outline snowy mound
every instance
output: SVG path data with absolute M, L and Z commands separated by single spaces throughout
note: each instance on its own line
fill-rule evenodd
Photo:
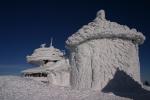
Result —
M 86 90 L 78 91 L 80 90 L 72 90 L 68 88 L 53 86 L 54 85 L 48 86 L 45 84 L 35 81 L 19 77 L 9 76 L 3 76 L 5 77 L 0 77 L 0 100 L 130 100 L 130 99 L 122 97 L 116 96 L 113 94 L 103 93 Z
M 100 10 L 97 14 L 97 15 L 96 19 L 92 22 L 91 22 L 87 25 L 85 25 L 74 34 L 68 38 L 68 40 L 66 42 L 67 46 L 75 46 L 88 40 L 100 38 L 119 38 L 131 40 L 136 43 L 141 44 L 144 42 L 145 38 L 143 34 L 141 32 L 137 32 L 137 30 L 135 29 L 131 29 L 125 25 L 121 25 L 115 22 L 111 22 L 111 21 L 105 19 L 105 14 L 104 10 Z

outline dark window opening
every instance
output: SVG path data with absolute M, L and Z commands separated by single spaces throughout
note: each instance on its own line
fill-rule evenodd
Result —
M 25 74 L 25 77 L 47 77 L 47 73 L 33 73 L 31 74 Z
M 59 60 L 55 60 L 52 62 L 56 62 L 55 63 Z
M 50 61 L 48 60 L 43 60 L 45 65 L 46 64 Z

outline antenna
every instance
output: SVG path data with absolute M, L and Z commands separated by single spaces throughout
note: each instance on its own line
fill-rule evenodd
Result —
M 53 45 L 53 38 L 51 36 L 51 40 L 50 47 L 54 46 Z

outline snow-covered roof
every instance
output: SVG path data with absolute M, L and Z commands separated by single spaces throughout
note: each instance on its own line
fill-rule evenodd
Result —
M 102 38 L 120 38 L 125 39 L 132 40 L 135 42 L 133 43 L 141 44 L 143 43 L 145 39 L 144 35 L 140 32 L 136 32 L 138 31 L 135 29 L 131 29 L 127 26 L 125 25 L 121 25 L 115 22 L 112 22 L 106 19 L 105 16 L 105 12 L 104 10 L 100 10 L 97 14 L 97 16 L 93 22 L 88 23 L 88 25 L 85 25 L 75 33 L 71 36 L 70 36 L 66 42 L 67 46 L 75 46 L 84 42 L 88 40 Z
M 63 59 L 57 62 L 58 63 L 49 62 L 45 65 L 41 67 L 37 67 L 28 69 L 22 71 L 21 73 L 26 73 L 30 74 L 37 73 L 47 73 L 52 70 L 59 71 L 68 71 L 70 66 L 69 65 L 69 60 L 67 59 Z
M 27 56 L 27 61 L 30 63 L 35 63 L 35 64 L 41 61 L 46 60 L 54 61 L 55 60 L 61 60 L 63 57 L 64 53 L 59 50 L 60 49 L 55 48 L 51 45 L 50 47 L 46 47 L 42 45 L 41 48 L 39 48 L 35 50 L 34 51 L 32 55 L 31 56 Z

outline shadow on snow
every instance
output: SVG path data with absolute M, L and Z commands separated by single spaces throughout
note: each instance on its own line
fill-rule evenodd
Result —
M 148 91 L 142 88 L 143 87 L 130 76 L 125 73 L 124 71 L 117 69 L 116 73 L 115 74 L 113 79 L 109 81 L 107 85 L 102 89 L 102 92 L 107 93 L 111 92 L 116 95 L 118 96 L 130 98 L 136 100 L 150 100 L 150 91 Z

